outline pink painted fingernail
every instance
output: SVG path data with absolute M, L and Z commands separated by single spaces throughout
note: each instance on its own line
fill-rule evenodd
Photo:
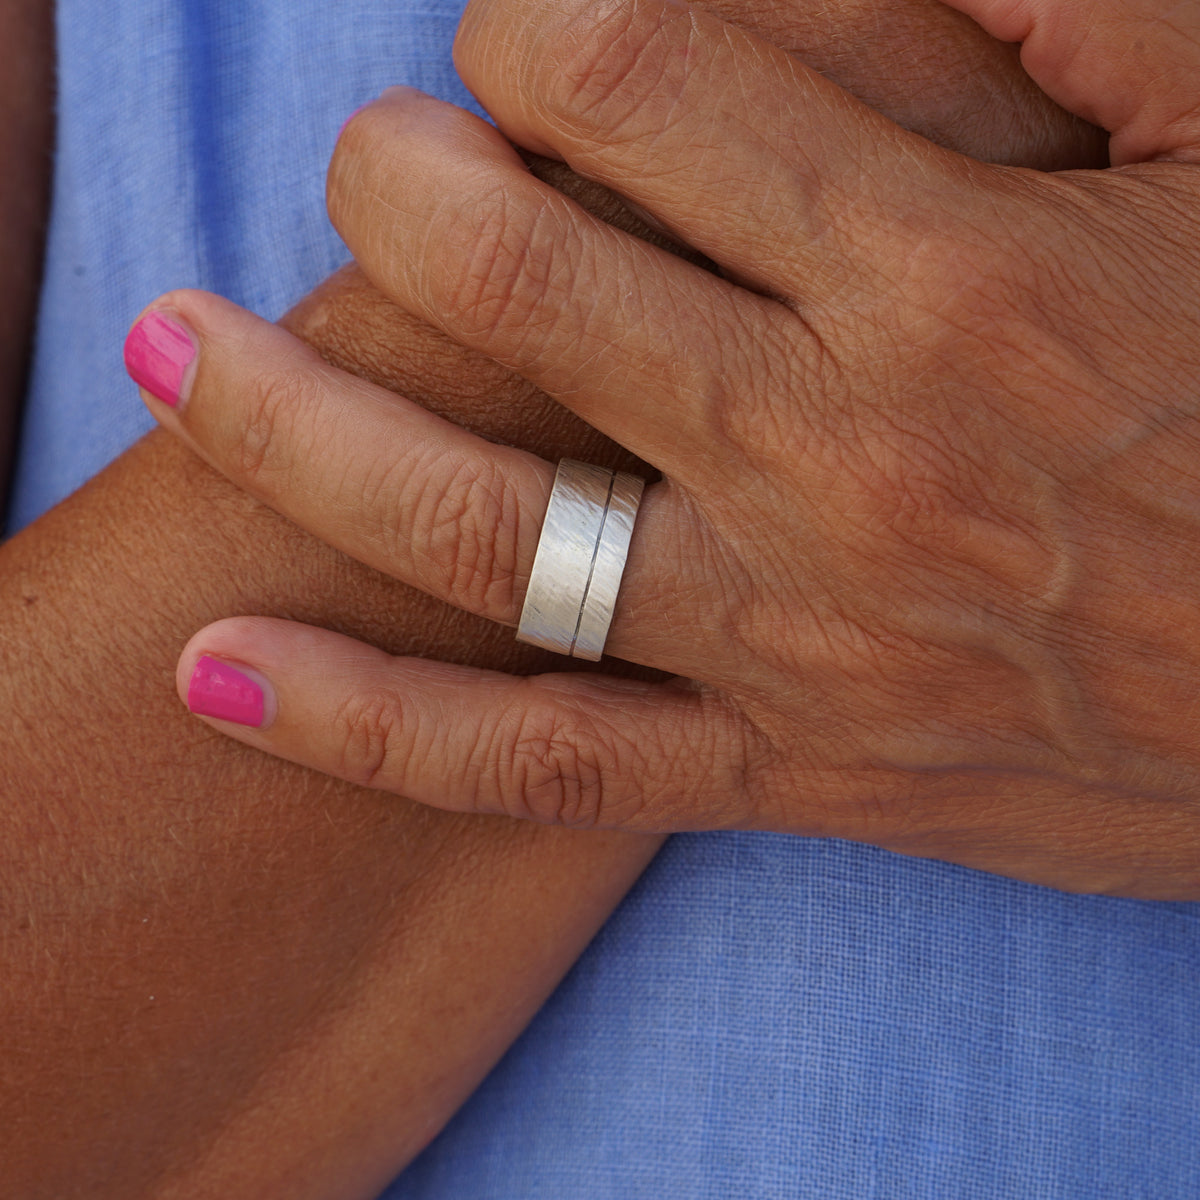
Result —
M 151 312 L 142 318 L 128 334 L 124 347 L 124 358 L 127 372 L 136 383 L 173 408 L 178 406 L 184 398 L 184 386 L 188 369 L 197 356 L 197 347 L 191 335 L 182 325 L 159 312 Z
M 257 728 L 263 725 L 265 710 L 263 690 L 258 683 L 236 668 L 209 656 L 202 656 L 197 663 L 190 680 L 187 695 L 187 707 L 194 714 L 213 717 L 246 726 Z

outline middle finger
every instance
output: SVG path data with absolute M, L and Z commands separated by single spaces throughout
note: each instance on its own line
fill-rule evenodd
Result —
M 887 245 L 926 210 L 934 214 L 944 210 L 945 176 L 961 168 L 957 158 L 891 122 L 771 42 L 679 0 L 629 0 L 603 5 L 587 0 L 473 0 L 456 39 L 455 59 L 463 77 L 508 138 L 544 155 L 563 158 L 578 173 L 604 183 L 655 215 L 684 241 L 757 289 L 812 303 L 841 292 L 878 286 L 876 264 L 896 255 Z
M 818 364 L 817 353 L 790 311 L 600 220 L 533 176 L 497 131 L 469 113 L 407 89 L 393 89 L 350 121 L 331 168 L 330 211 L 339 230 L 372 283 L 410 312 L 523 376 L 602 432 L 683 484 L 699 484 L 725 472 L 721 431 L 783 379 L 793 385 Z M 769 360 L 759 350 L 764 343 L 775 349 Z

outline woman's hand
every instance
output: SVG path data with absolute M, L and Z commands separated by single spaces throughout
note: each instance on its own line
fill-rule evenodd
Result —
M 1052 175 L 980 165 L 903 131 L 769 44 L 698 11 L 654 0 L 595 5 L 496 0 L 470 10 L 459 43 L 460 69 L 510 138 L 612 186 L 721 268 L 718 277 L 599 222 L 532 177 L 497 131 L 417 93 L 393 92 L 353 120 L 332 168 L 332 214 L 369 276 L 406 308 L 520 373 L 663 472 L 643 503 L 609 650 L 680 678 L 667 684 L 560 674 L 514 678 L 387 655 L 323 631 L 243 618 L 203 630 L 181 660 L 180 691 L 204 705 L 200 656 L 233 663 L 263 696 L 256 727 L 222 727 L 262 749 L 436 805 L 632 829 L 750 827 L 854 838 L 1069 888 L 1176 897 L 1200 895 L 1200 628 L 1196 599 L 1200 539 L 1196 377 L 1200 17 L 1161 4 L 962 3 L 1002 39 L 1023 41 L 1025 66 L 1052 96 L 1110 131 L 1115 170 Z M 507 624 L 516 623 L 553 475 L 553 463 L 483 440 L 304 359 L 282 334 L 213 299 L 179 294 L 163 306 L 197 354 L 180 374 L 180 407 L 155 411 L 245 486 L 342 548 L 454 604 Z M 258 388 L 246 395 L 247 362 L 259 364 Z

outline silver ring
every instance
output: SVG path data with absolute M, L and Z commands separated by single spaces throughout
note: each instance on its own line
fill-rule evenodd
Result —
M 594 662 L 600 660 L 610 627 L 644 483 L 635 476 L 571 460 L 560 461 L 539 540 L 517 633 L 516 640 Z

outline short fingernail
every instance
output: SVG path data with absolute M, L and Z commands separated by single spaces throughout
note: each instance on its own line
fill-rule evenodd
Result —
M 193 714 L 212 717 L 257 729 L 263 725 L 266 711 L 266 698 L 263 687 L 244 672 L 210 656 L 202 656 L 197 663 L 190 680 L 187 695 L 187 707 Z
M 124 356 L 127 372 L 136 383 L 173 408 L 178 407 L 185 398 L 188 369 L 197 357 L 197 346 L 190 333 L 179 323 L 159 312 L 151 312 L 138 321 L 127 336 L 124 348 Z
M 398 84 L 386 87 L 380 94 L 380 99 L 393 99 L 406 100 L 424 95 L 420 89 L 407 85 Z

